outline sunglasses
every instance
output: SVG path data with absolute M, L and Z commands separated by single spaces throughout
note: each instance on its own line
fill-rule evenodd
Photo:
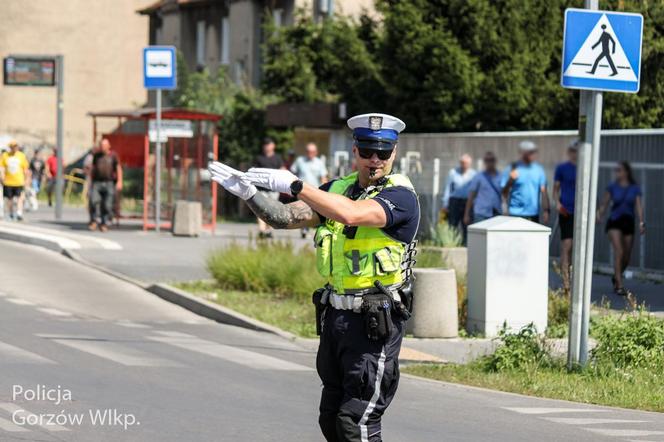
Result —
M 368 148 L 362 148 L 358 147 L 358 152 L 360 157 L 364 159 L 368 159 L 372 158 L 374 152 L 380 160 L 386 160 L 390 158 L 392 154 L 393 150 L 379 150 Z

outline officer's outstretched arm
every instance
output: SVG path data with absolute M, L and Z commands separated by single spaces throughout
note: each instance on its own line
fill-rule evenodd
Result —
M 342 195 L 326 192 L 305 183 L 303 189 L 297 197 L 317 213 L 325 217 L 350 226 L 383 227 L 387 224 L 387 218 L 384 209 L 379 203 L 371 199 L 355 201 Z
M 298 201 L 288 204 L 283 204 L 278 201 L 269 198 L 259 191 L 254 196 L 246 201 L 247 204 L 257 217 L 261 219 L 274 228 L 279 229 L 294 229 L 306 227 L 317 227 L 320 223 L 320 219 L 317 213 L 314 212 L 311 207 L 303 201 Z

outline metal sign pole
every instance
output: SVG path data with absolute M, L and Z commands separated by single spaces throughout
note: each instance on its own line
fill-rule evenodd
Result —
M 591 129 L 587 136 L 592 143 L 591 155 L 586 159 L 590 161 L 589 197 L 588 212 L 587 216 L 588 220 L 588 225 L 586 235 L 586 241 L 585 254 L 586 252 L 584 278 L 582 320 L 581 325 L 579 363 L 584 366 L 588 359 L 588 343 L 590 308 L 590 302 L 592 286 L 594 241 L 596 220 L 596 209 L 601 130 L 603 99 L 603 94 L 599 91 L 591 91 L 592 121 L 588 121 Z
M 162 96 L 161 94 L 162 90 L 157 88 L 156 93 L 156 138 L 157 136 L 155 155 L 155 231 L 160 233 L 161 206 L 161 138 L 161 100 Z
M 55 191 L 56 195 L 55 204 L 55 220 L 62 220 L 64 181 L 64 160 L 63 137 L 63 105 L 64 71 L 63 62 L 64 58 L 61 54 L 56 57 L 56 79 L 57 87 L 56 110 L 57 117 L 56 142 L 57 160 L 56 183 Z
M 595 208 L 599 159 L 599 149 L 602 113 L 602 93 L 595 91 L 580 91 L 579 125 L 579 139 L 581 143 L 578 161 L 578 171 L 576 185 L 574 238 L 573 251 L 573 273 L 572 296 L 569 319 L 568 362 L 568 369 L 587 363 L 588 351 L 588 329 L 590 309 L 590 297 L 592 285 L 593 256 L 595 223 Z M 598 9 L 598 0 L 586 0 L 585 5 L 586 9 Z

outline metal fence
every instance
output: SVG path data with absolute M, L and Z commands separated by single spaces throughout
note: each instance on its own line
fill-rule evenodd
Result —
M 498 159 L 498 165 L 501 170 L 517 159 L 519 142 L 526 139 L 536 142 L 540 150 L 539 159 L 547 173 L 550 195 L 555 166 L 566 159 L 566 148 L 577 135 L 577 131 L 532 131 L 526 132 L 463 133 L 439 134 L 404 134 L 400 137 L 399 148 L 398 168 L 410 177 L 418 191 L 421 201 L 422 216 L 421 231 L 425 233 L 437 222 L 445 181 L 450 169 L 457 166 L 459 157 L 464 153 L 469 153 L 473 158 L 475 169 L 482 169 L 481 159 L 486 151 L 493 151 Z M 599 198 L 612 178 L 612 172 L 616 161 L 626 160 L 632 163 L 637 180 L 642 189 L 647 230 L 646 236 L 637 239 L 632 258 L 632 265 L 643 270 L 664 271 L 664 129 L 644 130 L 606 130 L 602 132 L 600 169 L 598 193 Z M 602 225 L 596 227 L 595 254 L 596 263 L 609 264 L 611 260 L 610 248 Z M 551 245 L 551 254 L 558 255 L 558 241 L 554 239 Z M 553 219 L 554 228 L 557 222 Z

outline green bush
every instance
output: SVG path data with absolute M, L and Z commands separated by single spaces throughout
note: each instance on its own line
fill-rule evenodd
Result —
M 442 268 L 446 265 L 442 257 L 440 250 L 435 250 L 424 248 L 420 248 L 416 256 L 416 268 Z
M 500 344 L 493 354 L 485 358 L 485 370 L 493 372 L 498 372 L 508 370 L 522 369 L 528 366 L 537 366 L 541 365 L 549 360 L 549 356 L 545 346 L 543 338 L 539 336 L 533 322 L 523 327 L 516 333 L 510 332 L 505 325 L 499 333 L 498 338 Z
M 456 228 L 452 227 L 446 222 L 442 222 L 437 224 L 432 233 L 432 237 L 430 241 L 427 241 L 427 245 L 431 245 L 439 247 L 460 247 L 463 243 L 463 238 L 460 232 Z
M 596 365 L 607 365 L 619 368 L 644 368 L 648 367 L 661 370 L 664 363 L 664 321 L 649 315 L 645 310 L 641 309 L 635 312 L 619 316 L 611 315 L 602 316 L 593 322 L 593 337 L 597 340 L 597 345 L 591 352 L 593 360 Z
M 569 324 L 568 320 L 570 303 L 570 298 L 560 290 L 549 290 L 548 299 L 548 323 L 546 333 L 547 337 L 554 338 L 562 338 L 567 336 L 568 328 Z
M 291 242 L 274 241 L 262 243 L 249 247 L 245 245 L 233 244 L 210 255 L 207 261 L 208 269 L 220 287 L 224 289 L 272 293 L 284 297 L 296 297 L 307 301 L 315 289 L 323 286 L 324 280 L 318 273 L 316 269 L 314 252 L 308 248 L 296 249 Z

